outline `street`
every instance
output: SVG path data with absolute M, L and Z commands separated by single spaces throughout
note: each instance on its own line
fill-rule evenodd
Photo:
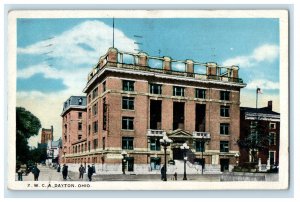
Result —
M 150 175 L 144 174 L 136 175 L 124 174 L 100 175 L 96 173 L 92 177 L 92 181 L 160 181 L 162 177 L 158 174 L 148 174 Z M 38 167 L 40 170 L 39 181 L 65 181 L 63 178 L 61 172 L 57 172 L 57 170 L 53 168 L 46 166 L 39 165 Z M 203 175 L 187 175 L 187 180 L 191 181 L 212 182 L 216 182 L 220 181 L 220 174 L 207 174 Z M 88 181 L 88 178 L 86 172 L 84 175 L 83 179 L 79 179 L 79 171 L 78 173 L 74 172 L 68 172 L 68 178 L 66 181 Z M 34 177 L 32 173 L 30 173 L 26 176 L 23 175 L 23 181 L 33 181 Z M 179 174 L 178 173 L 177 180 L 178 181 L 182 181 L 183 179 L 183 175 Z M 168 181 L 171 181 L 173 177 L 172 175 L 168 175 Z M 18 180 L 18 177 L 16 173 L 16 178 L 14 179 Z

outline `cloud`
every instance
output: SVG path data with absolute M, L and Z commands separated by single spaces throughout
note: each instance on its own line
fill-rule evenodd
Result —
M 249 89 L 256 89 L 258 87 L 262 89 L 263 90 L 276 90 L 280 88 L 280 86 L 279 82 L 275 82 L 267 80 L 254 80 L 249 83 L 248 83 L 246 88 Z
M 279 47 L 276 45 L 269 44 L 265 44 L 263 45 L 258 47 L 249 55 L 239 56 L 225 60 L 222 64 L 226 66 L 237 65 L 244 68 L 256 66 L 259 62 L 267 61 L 265 62 L 271 62 L 278 58 L 279 54 Z
M 62 59 L 73 64 L 95 64 L 98 60 L 100 56 L 105 54 L 108 48 L 112 46 L 112 35 L 113 31 L 111 27 L 100 21 L 93 20 L 91 21 L 86 21 L 76 26 L 71 29 L 66 31 L 59 35 L 49 39 L 41 41 L 23 48 L 19 47 L 18 50 L 18 54 L 46 54 L 51 57 Z M 138 49 L 138 45 L 134 44 L 134 40 L 127 37 L 125 35 L 121 30 L 115 29 L 115 47 L 123 51 L 134 52 L 134 49 Z

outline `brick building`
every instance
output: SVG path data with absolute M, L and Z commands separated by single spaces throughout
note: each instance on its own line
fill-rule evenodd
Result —
M 267 141 L 263 144 L 266 146 L 260 150 L 262 151 L 257 151 L 257 155 L 259 160 L 259 169 L 262 170 L 270 169 L 271 166 L 279 165 L 279 153 L 280 131 L 280 114 L 272 110 L 272 101 L 268 101 L 267 107 L 259 108 L 241 107 L 241 111 L 240 116 L 241 114 L 240 123 L 241 127 L 240 134 L 240 139 L 242 140 L 250 134 L 251 130 L 255 130 L 255 127 L 260 127 L 264 131 L 259 131 L 258 133 L 266 136 L 266 138 L 262 138 L 262 141 Z M 240 164 L 251 162 L 253 157 L 250 155 L 249 150 L 245 148 L 240 148 Z
M 46 143 L 50 140 L 51 142 L 53 139 L 53 127 L 52 125 L 50 129 L 48 129 L 42 128 L 41 137 L 41 144 L 48 144 Z
M 76 130 L 69 134 L 69 142 L 64 138 L 69 163 L 77 168 L 77 163 L 94 163 L 96 167 L 96 172 L 121 173 L 122 157 L 121 153 L 124 149 L 127 153 L 126 170 L 138 173 L 159 172 L 160 166 L 164 161 L 164 151 L 159 141 L 165 134 L 174 142 L 167 148 L 167 159 L 172 161 L 176 165 L 170 165 L 169 169 L 179 169 L 182 164 L 183 156 L 180 146 L 186 142 L 190 148 L 188 152 L 188 167 L 191 172 L 200 172 L 199 164 L 203 163 L 206 173 L 230 170 L 235 164 L 236 160 L 235 156 L 239 151 L 237 143 L 240 133 L 240 89 L 246 86 L 238 76 L 238 66 L 222 67 L 213 62 L 207 63 L 200 63 L 190 60 L 181 61 L 172 59 L 168 57 L 152 57 L 144 53 L 128 53 L 119 51 L 114 48 L 110 48 L 88 75 L 88 81 L 83 91 L 87 94 L 86 117 L 86 137 L 84 134 L 81 140 L 76 140 Z M 63 131 L 67 131 L 67 113 L 76 115 L 74 107 L 67 111 L 64 107 L 63 118 Z M 182 67 L 185 71 L 175 71 L 176 67 Z
M 86 143 L 86 96 L 71 96 L 68 100 L 64 102 L 62 115 L 62 149 L 61 154 L 60 163 L 77 163 L 81 160 L 79 156 L 79 151 L 85 150 L 87 146 Z

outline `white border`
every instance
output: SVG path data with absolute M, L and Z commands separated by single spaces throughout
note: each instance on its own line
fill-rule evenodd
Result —
M 193 10 L 178 10 L 174 11 L 166 10 L 160 11 L 130 10 L 126 11 L 122 10 L 95 10 L 84 11 L 74 10 L 67 11 L 41 10 L 28 10 L 24 11 L 12 11 L 9 13 L 8 32 L 9 39 L 8 44 L 8 87 L 8 134 L 16 134 L 15 133 L 15 117 L 16 95 L 16 18 L 92 18 L 96 17 L 101 18 L 121 17 L 128 18 L 164 18 L 176 18 L 180 17 L 189 18 L 195 17 L 200 18 L 210 18 L 214 17 L 223 18 L 280 18 L 280 101 L 281 123 L 280 152 L 280 170 L 278 182 L 211 182 L 207 183 L 201 182 L 118 182 L 92 182 L 90 187 L 86 190 L 241 190 L 258 190 L 288 189 L 289 169 L 288 163 L 289 159 L 288 146 L 289 137 L 288 124 L 288 31 L 288 14 L 286 10 L 220 10 L 216 11 L 206 10 L 199 11 Z M 10 159 L 8 172 L 8 185 L 9 189 L 26 190 L 26 182 L 16 182 L 14 169 L 15 161 L 15 135 L 10 135 L 8 138 L 9 142 L 8 147 L 9 159 Z M 63 188 L 60 190 L 76 190 L 73 188 Z M 69 184 L 79 184 L 79 182 L 65 182 Z M 45 184 L 45 182 L 38 182 L 38 184 Z M 46 190 L 54 190 L 52 189 L 43 189 Z M 82 187 L 80 190 L 85 190 Z M 40 187 L 38 190 L 42 190 Z

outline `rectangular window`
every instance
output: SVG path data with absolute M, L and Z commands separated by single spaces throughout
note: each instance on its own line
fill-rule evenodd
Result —
M 92 92 L 92 99 L 96 98 L 98 95 L 98 87 L 96 87 Z
M 157 157 L 151 157 L 150 160 L 150 164 L 151 170 L 160 170 L 161 158 Z
M 269 125 L 269 129 L 276 129 L 276 123 L 274 123 L 270 122 Z
M 200 141 L 196 141 L 196 146 L 195 144 L 196 148 L 196 152 L 205 152 L 205 143 Z
M 93 142 L 93 147 L 95 150 L 98 146 L 98 139 L 94 139 Z
M 158 138 L 151 138 L 150 141 L 150 150 L 158 151 L 162 150 L 160 148 L 160 142 Z
M 276 145 L 276 133 L 272 132 L 270 133 L 269 134 L 269 145 Z
M 134 98 L 132 97 L 122 97 L 122 109 L 134 110 Z
M 184 87 L 182 87 L 174 86 L 173 89 L 173 96 L 184 96 Z
M 228 106 L 220 106 L 220 116 L 223 117 L 229 117 L 229 111 L 230 107 Z
M 82 137 L 82 134 L 78 134 L 78 139 L 79 141 Z
M 220 141 L 220 152 L 229 152 L 229 142 L 227 141 Z
M 123 91 L 134 91 L 134 81 L 123 80 Z
M 269 151 L 269 153 L 270 165 L 275 165 L 275 151 Z
M 226 91 L 220 91 L 220 100 L 227 101 L 231 100 L 230 99 L 230 92 Z
M 98 111 L 98 103 L 95 103 L 93 106 L 93 114 L 94 116 L 97 115 Z
M 78 112 L 78 119 L 82 119 L 82 112 Z
M 91 146 L 90 141 L 88 141 L 88 150 L 90 153 Z
M 122 149 L 131 150 L 133 150 L 133 139 L 135 138 L 131 137 L 122 137 Z
M 150 93 L 153 94 L 162 94 L 162 85 L 158 84 L 150 84 Z
M 227 123 L 221 123 L 220 126 L 220 134 L 223 135 L 229 135 L 229 124 Z
M 78 130 L 81 131 L 82 129 L 82 123 L 78 123 Z
M 106 90 L 106 81 L 104 81 L 103 84 L 103 92 L 107 91 Z
M 91 101 L 91 94 L 89 94 L 88 97 L 88 103 L 92 102 Z
M 103 130 L 106 130 L 107 128 L 107 109 L 106 98 L 103 98 Z
M 196 98 L 205 99 L 206 97 L 206 90 L 204 89 L 195 89 L 195 96 Z
M 98 121 L 94 121 L 96 122 L 93 122 L 93 131 L 94 133 L 98 132 Z
M 91 125 L 89 123 L 88 128 L 88 135 L 90 135 L 91 131 Z
M 105 150 L 105 136 L 104 138 L 103 136 L 102 141 L 103 150 Z
M 129 130 L 133 130 L 134 128 L 134 123 L 133 125 L 134 119 L 133 117 L 122 117 L 122 129 Z
M 88 113 L 88 117 L 91 118 L 91 108 L 89 108 Z

